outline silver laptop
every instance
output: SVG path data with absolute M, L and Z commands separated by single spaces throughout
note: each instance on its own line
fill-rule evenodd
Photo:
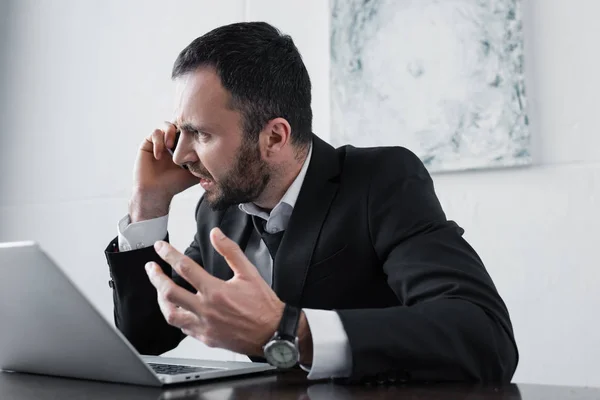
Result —
M 260 363 L 225 361 L 216 361 L 166 358 L 153 356 L 141 356 L 118 330 L 106 321 L 63 272 L 35 242 L 18 242 L 14 243 L 0 243 L 0 370 L 22 372 L 87 379 L 154 386 L 262 372 L 275 369 L 268 364 Z

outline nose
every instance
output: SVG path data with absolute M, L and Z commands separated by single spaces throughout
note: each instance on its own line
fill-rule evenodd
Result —
M 198 158 L 193 148 L 192 142 L 186 134 L 182 134 L 181 132 L 177 132 L 174 146 L 173 161 L 174 163 L 183 167 L 187 169 L 186 164 L 197 162 Z

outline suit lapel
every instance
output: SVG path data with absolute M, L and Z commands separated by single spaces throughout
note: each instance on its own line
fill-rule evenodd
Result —
M 340 174 L 340 161 L 334 148 L 313 134 L 313 154 L 305 178 L 285 233 L 279 248 L 274 264 L 273 289 L 284 302 L 301 307 L 302 290 L 314 250 L 323 224 L 338 188 L 338 182 L 335 178 Z

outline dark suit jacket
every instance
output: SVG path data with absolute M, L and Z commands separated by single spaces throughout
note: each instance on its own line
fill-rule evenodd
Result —
M 422 163 L 414 154 L 402 147 L 357 148 L 347 146 L 335 149 L 314 135 L 312 160 L 274 263 L 273 289 L 283 301 L 304 308 L 337 310 L 347 334 L 352 353 L 352 380 L 370 379 L 457 380 L 488 382 L 510 381 L 517 365 L 518 355 L 508 311 L 478 255 L 462 237 L 463 231 L 456 223 L 447 220 L 434 191 L 432 180 Z M 114 283 L 115 322 L 117 326 L 141 354 L 159 354 L 177 346 L 184 336 L 181 331 L 168 325 L 159 310 L 155 291 L 144 272 L 144 263 L 155 260 L 179 285 L 194 290 L 156 255 L 153 247 L 118 253 L 116 238 L 105 251 Z M 212 274 L 224 280 L 232 277 L 232 270 L 210 244 L 208 231 L 217 226 L 244 249 L 253 226 L 249 217 L 235 206 L 220 212 L 213 211 L 201 199 L 196 210 L 197 234 L 185 253 Z

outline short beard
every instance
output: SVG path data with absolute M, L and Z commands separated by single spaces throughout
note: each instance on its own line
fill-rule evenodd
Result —
M 216 193 L 216 197 L 212 199 L 205 195 L 205 199 L 212 210 L 216 211 L 222 211 L 234 205 L 252 202 L 256 200 L 263 192 L 269 183 L 272 175 L 269 166 L 261 157 L 258 141 L 254 143 L 248 139 L 244 138 L 237 155 L 237 159 L 236 163 L 230 172 L 219 183 L 215 185 Z

